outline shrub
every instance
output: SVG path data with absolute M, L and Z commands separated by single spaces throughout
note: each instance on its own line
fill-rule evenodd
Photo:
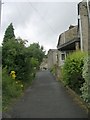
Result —
M 1 96 L 2 84 L 2 67 L 0 67 L 0 94 Z
M 14 79 L 13 79 L 9 76 L 6 68 L 3 68 L 2 73 L 2 105 L 4 109 L 8 104 L 9 102 L 10 104 L 11 99 L 14 98 L 18 97 L 22 92 L 22 85 L 21 87 L 22 83 L 16 83 L 18 82 Z
M 0 68 L 2 64 L 2 47 L 0 45 Z
M 54 75 L 56 75 L 56 65 L 52 65 L 54 66 L 50 69 L 50 72 Z
M 65 63 L 63 67 L 63 68 L 62 72 L 63 70 L 63 79 L 65 84 L 68 85 L 68 86 L 79 94 L 81 93 L 80 89 L 82 85 L 84 82 L 84 80 L 82 76 L 82 70 L 84 63 L 84 61 L 85 53 L 84 53 L 80 51 L 76 51 L 78 52 L 74 52 L 67 56 L 66 61 L 65 59 Z
M 90 85 L 89 80 L 90 77 L 89 72 L 89 68 L 88 67 L 90 66 L 88 66 L 90 63 L 90 61 L 88 57 L 87 56 L 84 60 L 83 72 L 82 75 L 85 81 L 83 84 L 83 85 L 80 90 L 81 90 L 82 94 L 81 97 L 85 100 L 83 101 L 90 102 L 89 99 L 90 99 L 89 88 L 89 83 Z

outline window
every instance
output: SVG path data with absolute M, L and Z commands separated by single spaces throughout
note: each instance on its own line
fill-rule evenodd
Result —
M 65 53 L 61 54 L 61 60 L 65 60 L 65 54 L 63 54 Z

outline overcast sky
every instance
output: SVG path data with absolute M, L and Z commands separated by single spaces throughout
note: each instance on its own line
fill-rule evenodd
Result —
M 2 5 L 1 20 L 1 27 L 0 40 L 0 44 L 2 43 L 3 37 L 6 29 L 11 22 L 13 23 L 14 29 L 14 30 L 16 37 L 20 37 L 23 39 L 27 39 L 28 41 L 27 45 L 34 42 L 39 42 L 39 44 L 44 46 L 45 50 L 47 51 L 50 49 L 55 49 L 57 45 L 58 40 L 58 36 L 63 32 L 68 29 L 68 28 L 72 23 L 72 25 L 76 25 L 77 23 L 77 2 L 78 4 L 80 0 L 78 0 L 71 2 L 70 1 L 66 2 L 58 2 L 58 0 L 55 3 L 55 0 L 52 1 L 52 0 L 48 2 L 43 0 L 43 2 L 40 1 L 40 0 L 37 2 L 34 0 L 33 2 L 30 0 L 24 0 L 21 2 L 18 0 L 18 2 L 16 2 L 9 0 L 3 0 L 4 4 Z

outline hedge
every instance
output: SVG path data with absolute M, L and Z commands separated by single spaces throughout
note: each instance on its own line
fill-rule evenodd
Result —
M 85 53 L 80 51 L 75 51 L 77 52 L 74 52 L 68 55 L 65 61 L 65 64 L 63 66 L 62 72 L 63 70 L 62 74 L 63 72 L 63 80 L 65 84 L 66 85 L 67 85 L 72 89 L 79 94 L 81 94 L 81 93 L 80 89 L 85 81 L 83 77 L 82 78 L 82 73 L 84 62 Z

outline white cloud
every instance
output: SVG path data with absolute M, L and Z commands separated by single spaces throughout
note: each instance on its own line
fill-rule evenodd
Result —
M 3 36 L 6 28 L 12 22 L 14 26 L 15 30 L 15 34 L 17 38 L 19 35 L 22 39 L 26 39 L 30 42 L 27 43 L 29 44 L 33 42 L 38 42 L 46 48 L 46 50 L 56 48 L 58 37 L 61 32 L 63 32 L 68 29 L 68 28 L 70 24 L 74 24 L 74 26 L 77 22 L 77 4 L 72 2 L 71 3 L 67 2 L 63 3 L 65 2 L 60 3 L 54 2 L 44 2 L 46 3 L 40 2 L 34 2 L 30 3 L 24 2 L 26 3 L 18 2 L 20 3 L 13 2 L 15 3 L 11 2 L 13 3 L 5 3 L 2 8 L 2 27 L 1 36 Z M 2 37 L 1 38 L 2 40 Z
M 10 0 L 6 1 L 8 0 L 4 0 L 2 1 L 9 2 L 79 2 L 83 0 Z

